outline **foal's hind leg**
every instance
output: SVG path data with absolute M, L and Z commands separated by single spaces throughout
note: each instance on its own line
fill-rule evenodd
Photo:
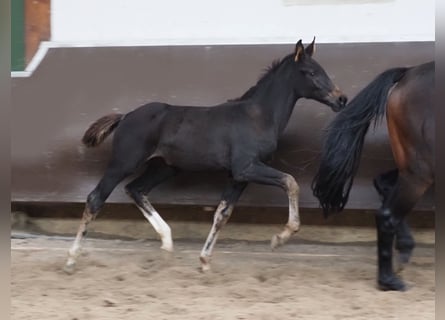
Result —
M 400 223 L 396 229 L 395 246 L 399 253 L 398 258 L 398 267 L 399 271 L 403 269 L 405 265 L 409 262 L 413 250 L 415 246 L 415 242 L 408 225 L 406 220 L 404 218 Z M 399 169 L 394 169 L 377 176 L 374 180 L 374 185 L 381 198 L 383 204 L 385 203 L 387 198 L 391 193 L 396 184 L 398 177 Z
M 285 190 L 288 196 L 289 206 L 289 215 L 287 224 L 281 233 L 274 235 L 271 241 L 271 247 L 274 249 L 286 243 L 291 236 L 299 230 L 300 226 L 300 221 L 298 203 L 299 187 L 294 178 L 290 175 L 268 166 L 260 162 L 256 162 L 249 165 L 240 170 L 234 171 L 234 177 L 239 181 L 245 181 L 278 186 Z
M 86 234 L 88 224 L 95 218 L 113 189 L 126 177 L 132 172 L 131 168 L 121 165 L 116 162 L 110 164 L 101 180 L 94 190 L 88 195 L 87 200 L 79 228 L 75 239 L 68 253 L 68 259 L 65 265 L 64 270 L 68 273 L 74 272 L 74 268 L 76 263 L 76 259 L 79 254 L 81 248 L 80 244 L 82 239 Z
M 170 227 L 162 218 L 150 203 L 148 200 L 147 195 L 155 186 L 173 176 L 177 173 L 176 169 L 165 164 L 163 160 L 159 158 L 156 158 L 149 161 L 148 165 L 144 173 L 126 186 L 125 188 L 127 193 L 135 202 L 136 206 L 140 209 L 144 216 L 152 225 L 156 232 L 160 235 L 162 243 L 161 249 L 169 251 L 173 251 L 173 244 Z
M 381 290 L 405 290 L 404 282 L 396 276 L 393 270 L 392 257 L 393 243 L 396 230 L 407 214 L 414 206 L 419 199 L 430 185 L 431 181 L 425 180 L 411 173 L 400 173 L 397 182 L 376 216 L 377 233 L 378 239 L 377 243 L 378 249 L 378 284 Z
M 247 185 L 247 182 L 239 182 L 231 181 L 224 191 L 221 202 L 218 206 L 214 215 L 214 219 L 213 224 L 202 250 L 200 256 L 201 265 L 204 272 L 210 269 L 210 260 L 214 246 L 218 237 L 220 231 L 226 223 L 230 217 L 233 210 L 235 204 L 238 200 Z

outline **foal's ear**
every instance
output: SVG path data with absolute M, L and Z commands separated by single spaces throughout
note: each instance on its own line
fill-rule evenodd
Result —
M 305 51 L 304 47 L 302 43 L 302 42 L 301 38 L 297 43 L 295 49 L 295 61 L 299 61 L 305 55 Z
M 305 50 L 305 53 L 312 57 L 313 53 L 314 55 L 315 49 L 315 35 L 312 42 L 312 43 L 307 46 Z

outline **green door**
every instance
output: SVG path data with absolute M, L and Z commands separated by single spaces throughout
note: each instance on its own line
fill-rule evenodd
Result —
M 26 68 L 25 55 L 25 44 L 24 21 L 24 0 L 11 0 L 11 67 L 12 71 L 22 71 Z

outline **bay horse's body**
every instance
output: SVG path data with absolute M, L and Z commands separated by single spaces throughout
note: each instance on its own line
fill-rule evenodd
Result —
M 300 226 L 298 210 L 298 185 L 292 176 L 274 169 L 266 164 L 277 146 L 277 141 L 286 126 L 297 100 L 302 97 L 316 100 L 328 104 L 335 112 L 344 106 L 347 99 L 332 83 L 324 70 L 312 57 L 315 48 L 314 41 L 305 50 L 300 39 L 294 52 L 272 66 L 260 80 L 241 97 L 213 107 L 193 107 L 175 106 L 162 103 L 150 103 L 124 115 L 114 114 L 102 117 L 90 126 L 83 138 L 83 144 L 93 147 L 101 143 L 114 130 L 112 157 L 104 175 L 97 186 L 88 196 L 84 213 L 76 238 L 69 252 L 69 256 L 65 270 L 72 272 L 80 247 L 80 242 L 90 221 L 95 217 L 114 188 L 124 179 L 143 166 L 146 171 L 126 186 L 126 191 L 159 234 L 162 241 L 162 248 L 171 251 L 173 247 L 170 228 L 151 205 L 147 197 L 148 192 L 157 185 L 183 170 L 198 171 L 227 170 L 230 179 L 215 213 L 213 225 L 200 256 L 203 270 L 208 269 L 211 255 L 219 231 L 229 218 L 235 204 L 249 182 L 273 185 L 283 188 L 289 197 L 289 220 L 283 232 L 273 238 L 272 247 L 283 244 Z
M 405 217 L 429 187 L 434 184 L 435 152 L 434 137 L 435 133 L 434 110 L 434 61 L 409 68 L 396 68 L 388 70 L 378 76 L 352 100 L 336 117 L 330 125 L 322 153 L 320 166 L 312 185 L 314 194 L 319 200 L 325 215 L 342 210 L 346 204 L 359 163 L 365 135 L 372 120 L 377 121 L 386 114 L 390 143 L 397 168 L 380 175 L 374 179 L 374 184 L 382 199 L 382 205 L 376 216 L 376 222 L 378 238 L 378 286 L 384 290 L 405 290 L 405 284 L 395 275 L 392 264 L 392 246 L 396 236 L 396 248 L 400 253 L 401 263 L 407 263 L 414 247 L 414 241 L 410 233 Z

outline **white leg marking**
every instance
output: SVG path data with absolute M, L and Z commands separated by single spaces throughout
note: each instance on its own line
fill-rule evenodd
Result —
M 283 231 L 279 234 L 277 234 L 272 237 L 271 244 L 272 250 L 282 245 L 287 242 L 292 235 L 299 230 L 300 226 L 300 219 L 299 214 L 298 201 L 299 187 L 295 180 L 292 176 L 287 176 L 286 181 L 287 191 L 289 199 L 289 216 L 288 221 Z
M 162 243 L 161 249 L 171 252 L 173 251 L 173 244 L 171 232 L 171 228 L 169 226 L 162 218 L 150 203 L 145 196 L 141 197 L 145 207 L 146 208 L 138 207 L 140 209 L 144 216 L 150 223 L 158 234 L 160 235 Z
M 68 273 L 73 273 L 76 262 L 76 259 L 79 254 L 81 247 L 80 243 L 83 237 L 86 232 L 88 224 L 91 222 L 94 216 L 90 213 L 88 209 L 85 209 L 76 237 L 71 247 L 68 252 L 68 259 L 63 270 Z
M 66 265 L 73 265 L 75 264 L 75 260 L 79 253 L 81 248 L 80 245 L 80 239 L 76 237 L 76 238 L 73 244 L 69 250 L 68 253 L 68 259 Z
M 216 210 L 212 227 L 207 238 L 200 255 L 201 266 L 203 271 L 208 271 L 210 268 L 210 258 L 212 254 L 214 246 L 218 237 L 220 231 L 225 224 L 228 220 L 233 210 L 234 206 L 230 205 L 228 206 L 226 201 L 221 201 Z

